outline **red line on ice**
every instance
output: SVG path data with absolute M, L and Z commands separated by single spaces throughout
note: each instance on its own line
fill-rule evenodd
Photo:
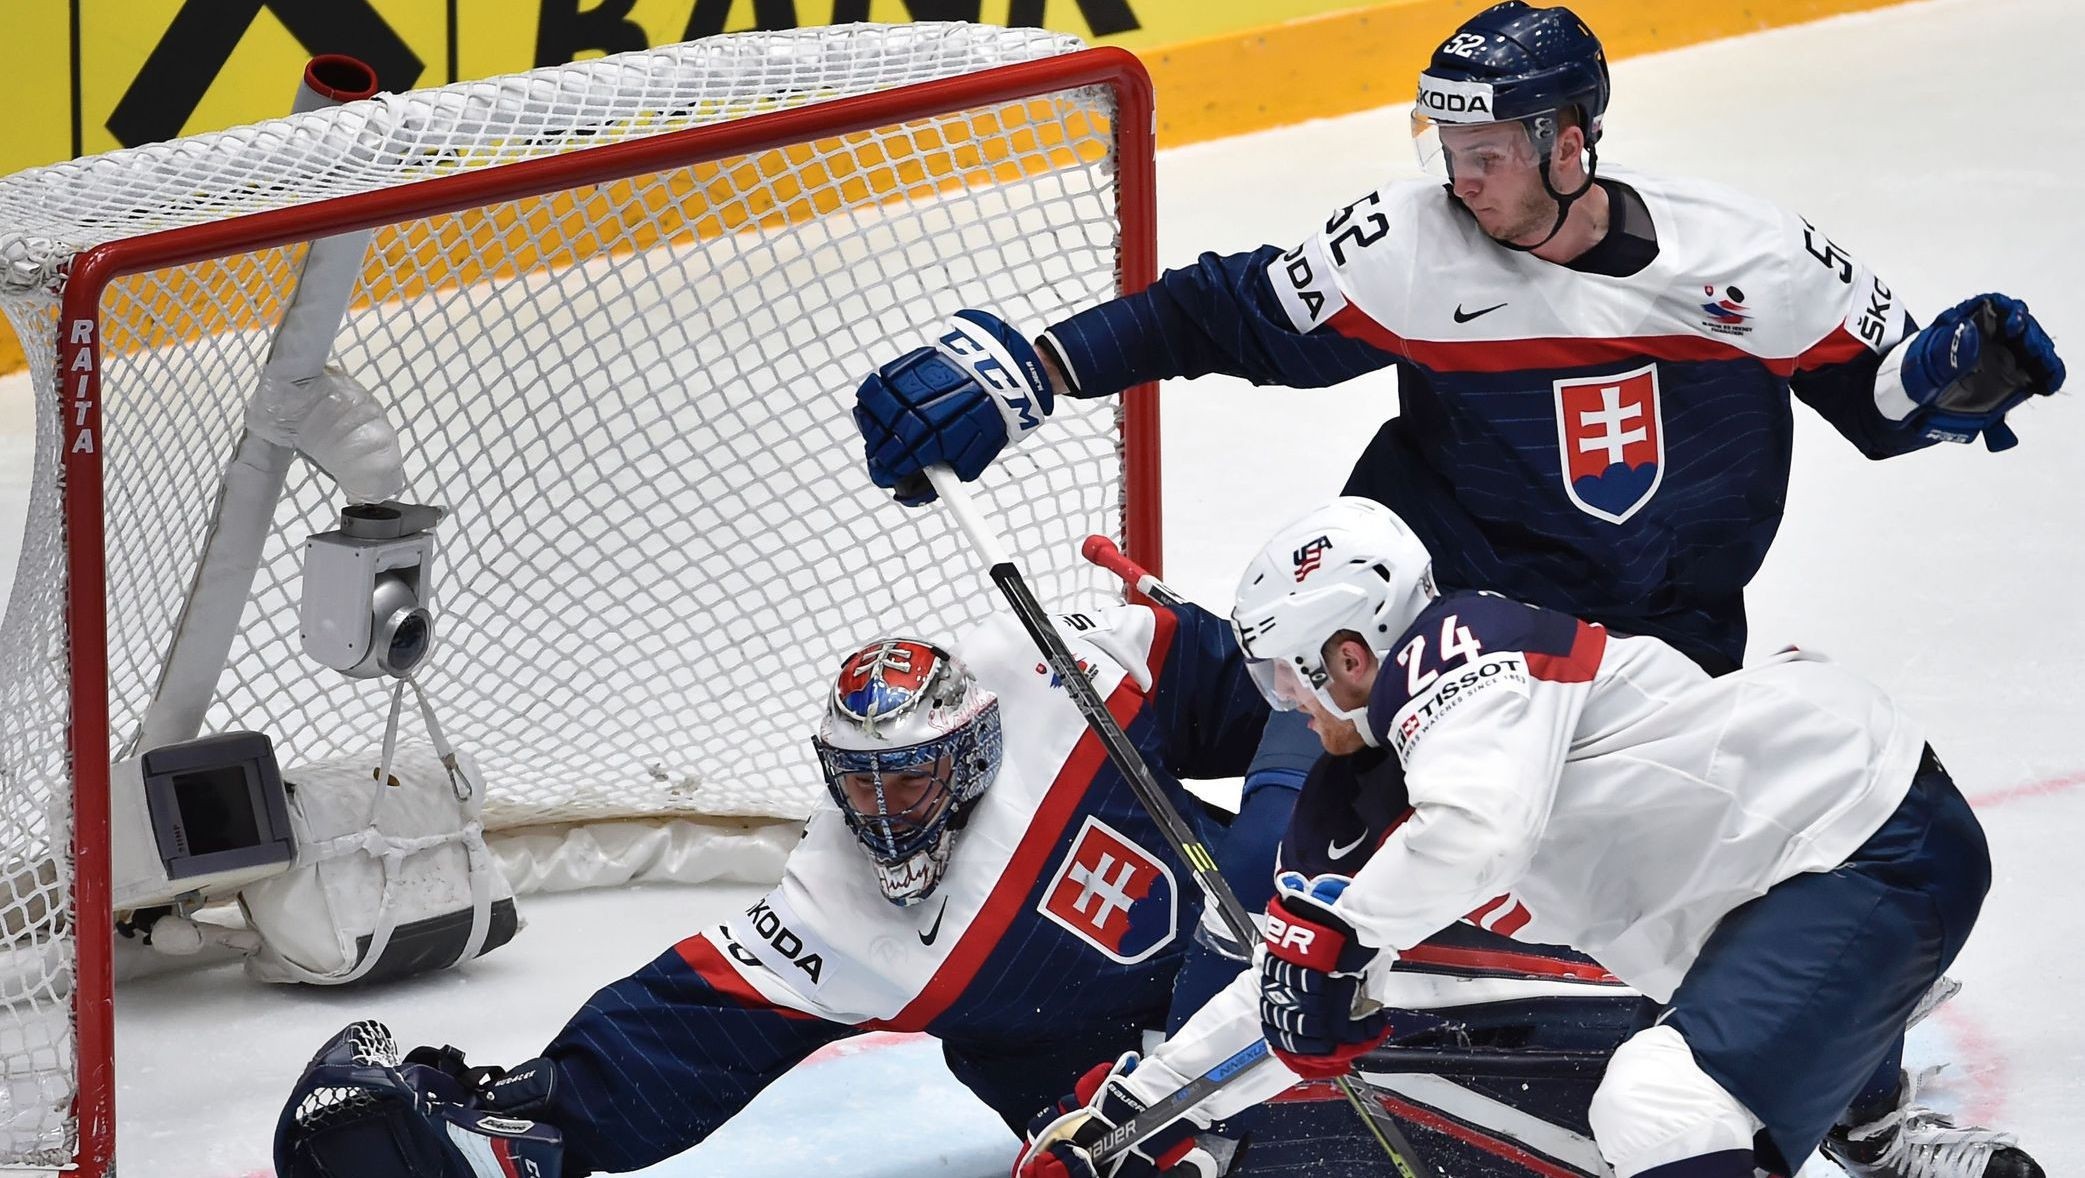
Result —
M 921 1034 L 881 1031 L 874 1031 L 836 1041 L 821 1048 L 805 1059 L 805 1064 L 820 1064 L 847 1057 L 896 1046 L 911 1041 L 927 1037 Z
M 1947 1075 L 1968 1087 L 1959 1119 L 1963 1123 L 2003 1128 L 2007 1085 L 2007 1060 L 1973 1014 L 1951 1003 L 1935 1010 L 1933 1017 L 1943 1025 L 1956 1049 L 1958 1067 L 1951 1067 Z
M 2062 775 L 1969 798 L 1973 807 L 1982 808 L 1995 806 L 2027 798 L 2044 797 L 2066 792 L 2085 785 L 2085 770 Z

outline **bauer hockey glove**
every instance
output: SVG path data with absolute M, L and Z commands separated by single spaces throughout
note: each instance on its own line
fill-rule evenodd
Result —
M 1379 952 L 1356 942 L 1352 927 L 1331 907 L 1352 880 L 1343 876 L 1321 875 L 1307 880 L 1297 872 L 1283 872 L 1277 877 L 1275 897 L 1269 902 L 1261 974 L 1260 1014 L 1265 1037 L 1277 1058 L 1304 1079 L 1331 1079 L 1347 1073 L 1354 1059 L 1381 1043 L 1390 1032 L 1387 1013 L 1363 993 L 1364 974 Z
M 1981 434 L 1990 451 L 2004 450 L 2018 443 L 2004 419 L 2009 412 L 2030 396 L 2054 394 L 2064 383 L 2065 370 L 2051 339 L 2021 301 L 1995 292 L 1973 297 L 1946 311 L 1904 345 L 1900 379 L 1912 406 L 1906 414 L 1889 414 L 1929 439 L 1966 443 Z
M 1128 1079 L 1141 1060 L 1136 1052 L 1129 1052 L 1112 1064 L 1098 1064 L 1078 1079 L 1074 1091 L 1032 1119 L 1026 1144 L 1013 1170 L 1014 1178 L 1138 1178 L 1164 1172 L 1171 1178 L 1216 1178 L 1222 1171 L 1212 1154 L 1196 1140 L 1196 1131 L 1208 1126 L 1189 1112 L 1108 1158 L 1096 1157 L 1110 1132 L 1148 1106 L 1131 1091 Z
M 853 415 L 865 444 L 868 471 L 876 486 L 892 490 L 899 503 L 916 507 L 937 498 L 922 472 L 929 466 L 947 463 L 964 482 L 976 479 L 1006 445 L 1031 433 L 1054 408 L 1052 386 L 1033 345 L 993 314 L 965 308 L 943 325 L 933 346 L 917 349 L 879 368 L 859 385 Z

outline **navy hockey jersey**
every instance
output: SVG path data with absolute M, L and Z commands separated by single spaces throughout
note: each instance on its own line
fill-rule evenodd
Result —
M 1223 372 L 1263 384 L 1319 388 L 1395 365 L 1401 410 L 1368 447 L 1345 490 L 1392 506 L 1427 542 L 1444 588 L 1483 588 L 1668 641 L 1718 670 L 1742 661 L 1746 633 L 1741 592 L 1759 568 L 1782 517 L 1791 456 L 1791 390 L 1873 458 L 1927 445 L 1877 407 L 1903 401 L 1888 373 L 1877 388 L 1881 360 L 1913 327 L 1893 290 L 1814 227 L 1768 203 L 1712 184 L 1608 171 L 1640 197 L 1656 231 L 1657 257 L 1625 277 L 1574 270 L 1495 245 L 1434 183 L 1398 183 L 1360 199 L 1295 249 L 1203 258 L 1138 294 L 1084 311 L 1044 332 L 1079 396 L 1108 395 L 1146 380 Z

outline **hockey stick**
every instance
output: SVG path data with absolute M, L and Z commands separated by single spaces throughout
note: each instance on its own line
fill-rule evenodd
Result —
M 1251 945 L 1257 938 L 1256 927 L 1217 868 L 1212 855 L 1167 796 L 1142 757 L 1079 667 L 1077 660 L 1034 595 L 1000 539 L 976 507 L 967 489 L 948 466 L 927 466 L 925 474 L 989 568 L 989 574 L 1103 746 L 1106 753 L 1191 874 L 1196 885 L 1240 944 Z M 1419 1172 L 1434 1173 L 1386 1114 L 1375 1115 L 1349 1076 L 1334 1082 L 1403 1178 L 1419 1178 Z
M 1177 1119 L 1202 1101 L 1258 1067 L 1271 1056 L 1265 1039 L 1260 1037 L 1180 1088 L 1117 1125 L 1095 1143 L 1090 1152 L 1097 1162 L 1115 1157 Z

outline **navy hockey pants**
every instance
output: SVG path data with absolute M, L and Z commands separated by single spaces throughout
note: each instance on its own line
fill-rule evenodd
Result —
M 1974 924 L 1992 877 L 1987 844 L 1973 812 L 1929 747 L 1905 799 L 1892 816 L 1838 869 L 1794 876 L 1725 916 L 1674 994 L 1665 1021 L 1683 1034 L 1699 1066 L 1766 1124 L 1765 1134 L 1783 1159 L 1801 1163 L 1900 1044 L 1903 1028 L 1920 998 L 1956 957 Z

